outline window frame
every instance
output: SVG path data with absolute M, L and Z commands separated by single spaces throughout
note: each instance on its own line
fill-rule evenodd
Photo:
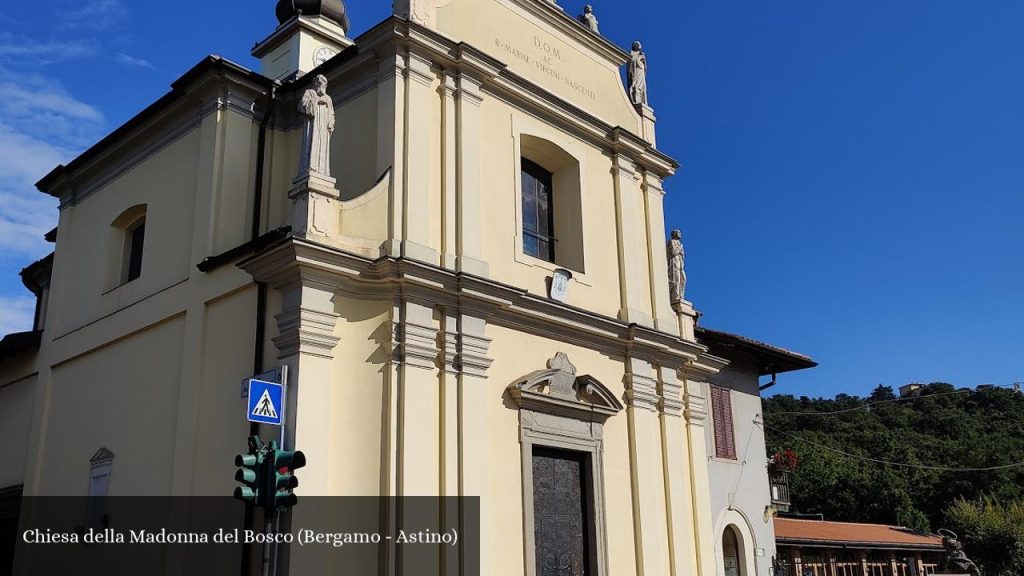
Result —
M 512 114 L 513 153 L 509 156 L 509 167 L 514 176 L 514 186 L 509 188 L 508 207 L 515 215 L 514 240 L 508 244 L 512 259 L 520 266 L 533 269 L 533 273 L 551 274 L 559 268 L 569 269 L 573 275 L 571 283 L 589 287 L 593 286 L 593 280 L 587 275 L 593 264 L 593 250 L 587 239 L 592 236 L 588 223 L 594 199 L 584 193 L 589 181 L 589 149 L 576 140 L 531 117 L 519 114 Z M 528 255 L 523 248 L 522 158 L 539 164 L 554 175 L 552 184 L 556 192 L 552 197 L 555 229 L 555 261 L 551 262 Z

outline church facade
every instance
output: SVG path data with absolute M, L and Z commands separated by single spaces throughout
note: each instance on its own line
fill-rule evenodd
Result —
M 343 2 L 279 2 L 279 27 L 252 52 L 261 62 L 259 72 L 210 56 L 174 82 L 171 92 L 75 160 L 44 177 L 38 188 L 61 201 L 54 253 L 22 274 L 40 300 L 35 330 L 0 344 L 0 414 L 0 429 L 20 447 L 0 484 L 23 495 L 226 495 L 234 490 L 232 456 L 244 449 L 249 430 L 238 391 L 242 379 L 283 365 L 289 370 L 288 444 L 306 453 L 298 496 L 478 496 L 481 508 L 481 574 L 704 575 L 721 574 L 721 537 L 712 514 L 709 466 L 709 382 L 730 363 L 698 340 L 695 309 L 683 297 L 682 252 L 666 252 L 664 183 L 679 165 L 657 148 L 642 45 L 623 50 L 549 0 L 396 0 L 394 16 L 352 39 Z M 577 533 L 552 535 L 549 503 L 573 496 Z M 298 564 L 291 573 L 316 573 Z

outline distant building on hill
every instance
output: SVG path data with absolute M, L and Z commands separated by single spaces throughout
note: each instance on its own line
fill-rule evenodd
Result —
M 907 397 L 915 394 L 924 388 L 925 388 L 925 385 L 918 383 L 912 383 L 900 387 L 900 397 Z
M 774 525 L 778 558 L 774 576 L 924 576 L 936 573 L 944 552 L 941 537 L 902 527 L 787 518 L 774 518 Z

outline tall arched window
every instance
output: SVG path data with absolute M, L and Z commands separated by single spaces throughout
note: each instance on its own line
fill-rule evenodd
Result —
M 552 196 L 553 188 L 553 174 L 535 162 L 522 157 L 522 203 L 523 225 L 523 251 L 527 255 L 550 262 L 555 262 L 554 204 Z

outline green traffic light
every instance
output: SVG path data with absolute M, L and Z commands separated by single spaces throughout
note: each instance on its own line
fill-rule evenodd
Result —
M 260 485 L 262 481 L 263 467 L 266 455 L 263 443 L 259 438 L 254 436 L 249 439 L 249 453 L 236 455 L 234 463 L 240 469 L 236 471 L 235 480 L 243 484 L 235 489 L 233 497 L 252 505 L 261 505 Z
M 267 487 L 266 491 L 269 501 L 265 503 L 268 509 L 279 511 L 295 506 L 298 499 L 292 491 L 299 485 L 298 478 L 294 475 L 294 471 L 307 465 L 305 455 L 300 451 L 292 451 L 278 450 L 275 442 L 270 443 L 267 461 L 268 468 Z

